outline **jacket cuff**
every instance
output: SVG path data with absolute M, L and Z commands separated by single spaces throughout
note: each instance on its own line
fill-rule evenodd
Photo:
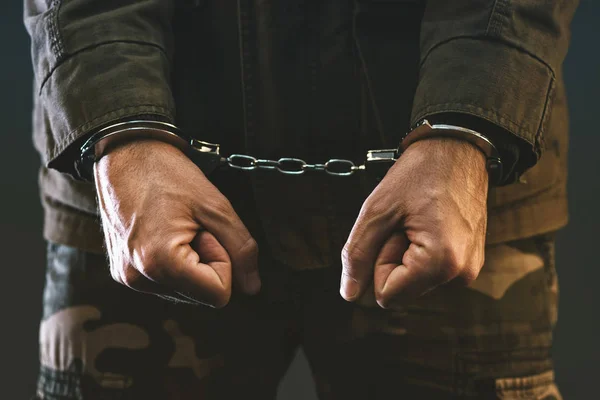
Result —
M 420 77 L 414 100 L 411 121 L 411 125 L 428 116 L 445 113 L 470 115 L 491 123 L 498 127 L 498 131 L 513 134 L 519 144 L 519 155 L 514 170 L 521 173 L 534 165 L 541 155 L 543 133 L 547 123 L 550 103 L 553 96 L 555 81 L 553 74 L 548 66 L 531 55 L 511 46 L 490 40 L 463 38 L 456 38 L 437 46 L 425 57 L 420 70 Z
M 502 176 L 497 186 L 503 186 L 517 182 L 523 173 L 523 163 L 519 162 L 521 152 L 527 154 L 529 145 L 526 141 L 498 126 L 488 121 L 469 114 L 453 113 L 439 113 L 426 116 L 427 121 L 437 124 L 449 124 L 464 127 L 475 131 L 487 137 L 494 145 L 498 151 L 502 162 Z
M 48 167 L 77 177 L 78 173 L 74 169 L 74 162 L 79 155 L 79 147 L 90 133 L 108 124 L 142 115 L 152 115 L 167 122 L 174 122 L 174 103 L 168 82 L 169 60 L 160 48 L 152 44 L 121 42 L 111 42 L 84 50 L 64 60 L 47 78 L 39 92 L 44 106 L 45 124 L 47 131 L 44 161 Z

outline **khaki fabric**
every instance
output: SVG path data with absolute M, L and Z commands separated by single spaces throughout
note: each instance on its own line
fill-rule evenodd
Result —
M 263 255 L 259 266 L 264 285 L 259 296 L 249 297 L 234 292 L 231 304 L 220 310 L 172 303 L 127 289 L 111 280 L 104 257 L 63 245 L 49 244 L 43 316 L 40 328 L 41 369 L 37 398 L 46 400 L 145 399 L 274 399 L 278 384 L 299 347 L 303 349 L 309 362 L 320 400 L 388 399 L 400 396 L 412 399 L 562 399 L 554 383 L 551 349 L 552 330 L 557 318 L 558 286 L 554 262 L 554 238 L 546 235 L 486 247 L 486 263 L 478 279 L 468 288 L 446 285 L 401 308 L 386 311 L 378 307 L 368 292 L 357 304 L 345 302 L 337 293 L 341 267 L 295 271 Z

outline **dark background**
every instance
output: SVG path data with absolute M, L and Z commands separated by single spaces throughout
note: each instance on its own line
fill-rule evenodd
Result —
M 38 319 L 41 313 L 41 292 L 43 283 L 45 246 L 41 236 L 42 215 L 36 184 L 39 159 L 32 146 L 30 136 L 30 112 L 33 92 L 28 38 L 22 23 L 22 2 L 11 0 L 0 4 L 0 122 L 3 129 L 0 134 L 0 303 L 4 317 L 0 318 L 0 355 L 2 359 L 0 399 L 28 399 L 33 394 L 37 370 L 37 337 Z M 559 234 L 557 256 L 561 287 L 560 313 L 554 351 L 558 383 L 566 399 L 581 399 L 600 398 L 597 379 L 600 374 L 600 313 L 596 307 L 600 306 L 600 265 L 598 261 L 600 214 L 597 197 L 600 193 L 600 100 L 600 0 L 583 0 L 574 20 L 572 43 L 565 65 L 565 71 L 571 111 L 570 192 L 570 224 Z M 304 359 L 301 353 L 281 387 L 281 400 L 314 399 L 314 391 Z

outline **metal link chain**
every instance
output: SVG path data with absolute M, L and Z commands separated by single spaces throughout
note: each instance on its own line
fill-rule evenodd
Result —
M 195 161 L 202 170 L 206 173 L 220 167 L 228 167 L 234 169 L 247 171 L 262 170 L 274 170 L 287 175 L 301 175 L 308 171 L 324 172 L 334 176 L 351 176 L 357 171 L 369 171 L 382 176 L 398 157 L 396 149 L 367 150 L 366 161 L 361 165 L 356 165 L 353 161 L 345 159 L 331 159 L 324 163 L 311 164 L 299 158 L 285 157 L 278 160 L 261 159 L 245 154 L 233 154 L 226 156 L 220 156 L 220 145 L 192 139 L 190 145 L 201 157 Z
M 324 163 L 311 164 L 299 158 L 285 157 L 278 160 L 259 159 L 249 155 L 241 154 L 233 154 L 227 157 L 220 154 L 220 145 L 190 138 L 173 125 L 158 121 L 137 120 L 117 123 L 104 128 L 93 134 L 81 147 L 77 167 L 84 178 L 89 178 L 93 165 L 102 154 L 104 148 L 114 140 L 120 140 L 125 137 L 139 137 L 141 131 L 144 137 L 153 138 L 167 142 L 183 151 L 205 174 L 209 174 L 214 170 L 220 167 L 229 167 L 234 169 L 250 171 L 255 170 L 275 170 L 287 175 L 301 175 L 308 171 L 319 171 L 335 176 L 351 176 L 357 171 L 366 171 L 379 178 L 383 177 L 389 168 L 399 156 L 398 149 L 388 149 L 368 150 L 364 164 L 357 165 L 351 160 L 334 158 Z
M 301 159 L 295 158 L 281 158 L 277 161 L 273 160 L 259 159 L 248 155 L 240 154 L 233 154 L 224 159 L 229 167 L 242 170 L 276 170 L 284 174 L 293 175 L 300 175 L 308 171 L 323 171 L 330 175 L 339 176 L 350 176 L 356 171 L 366 169 L 365 165 L 356 165 L 352 161 L 344 159 L 331 159 L 323 164 L 310 164 Z
M 240 170 L 275 170 L 288 175 L 300 175 L 308 171 L 320 171 L 335 176 L 351 176 L 357 171 L 365 171 L 380 180 L 410 143 L 424 138 L 433 137 L 439 130 L 444 134 L 467 140 L 481 149 L 487 157 L 487 168 L 496 184 L 502 177 L 502 164 L 497 150 L 488 138 L 474 131 L 458 126 L 438 124 L 431 126 L 427 120 L 423 120 L 408 134 L 404 137 L 400 148 L 368 150 L 364 164 L 356 165 L 352 160 L 342 159 L 331 159 L 323 164 L 310 164 L 301 159 L 288 157 L 277 160 L 258 159 L 249 155 L 235 154 L 225 157 L 220 155 L 220 145 L 190 138 L 173 125 L 159 121 L 135 120 L 113 124 L 96 132 L 81 146 L 79 158 L 76 162 L 76 169 L 83 179 L 89 179 L 93 165 L 102 154 L 105 148 L 113 141 L 128 137 L 139 137 L 141 131 L 145 136 L 164 141 L 171 144 L 187 154 L 206 175 L 220 167 L 228 167 Z M 406 140 L 413 135 L 412 140 Z

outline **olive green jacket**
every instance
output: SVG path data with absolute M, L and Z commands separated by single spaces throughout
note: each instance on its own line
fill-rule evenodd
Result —
M 95 0 L 25 1 L 25 24 L 31 36 L 35 76 L 34 139 L 43 161 L 39 182 L 45 211 L 45 236 L 48 240 L 98 252 L 103 250 L 93 185 L 79 180 L 74 165 L 81 143 L 90 133 L 112 122 L 145 116 L 172 122 L 199 139 L 221 144 L 223 154 L 246 153 L 262 158 L 299 157 L 311 162 L 323 162 L 330 158 L 347 158 L 360 163 L 368 149 L 395 147 L 412 124 L 424 117 L 460 120 L 493 136 L 501 148 L 514 157 L 506 163 L 511 173 L 506 185 L 489 190 L 488 243 L 498 243 L 558 229 L 567 222 L 566 169 L 568 118 L 561 67 L 568 48 L 570 22 L 578 1 L 558 0 L 294 0 L 290 1 L 212 0 L 125 0 L 114 2 Z M 267 242 L 269 250 L 281 261 L 300 269 L 338 264 L 340 252 L 360 207 L 375 184 L 359 174 L 346 178 L 317 174 L 288 177 L 276 173 L 224 171 L 210 177 L 230 199 L 252 232 Z

